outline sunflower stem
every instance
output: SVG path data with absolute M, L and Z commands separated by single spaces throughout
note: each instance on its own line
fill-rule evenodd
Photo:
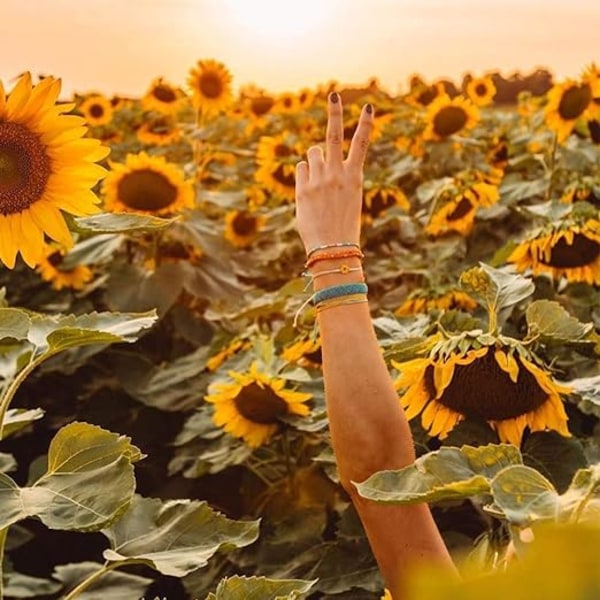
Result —
M 548 188 L 546 194 L 546 200 L 550 201 L 552 196 L 556 163 L 556 158 L 558 147 L 558 136 L 555 132 L 553 135 L 552 147 L 551 152 L 549 158 L 549 164 L 548 168 L 549 174 L 549 181 Z
M 583 515 L 584 511 L 592 497 L 594 496 L 597 491 L 597 486 L 591 485 L 588 489 L 585 495 L 578 504 L 571 518 L 571 520 L 574 524 L 578 523 Z
M 63 600 L 72 600 L 77 597 L 106 573 L 121 565 L 117 561 L 112 563 L 107 563 L 101 567 L 101 568 L 94 572 L 82 581 L 66 595 L 63 598 Z
M 8 532 L 8 527 L 7 527 L 0 530 L 0 600 L 4 598 L 4 590 L 3 586 L 4 580 L 4 569 L 3 569 L 5 545 Z

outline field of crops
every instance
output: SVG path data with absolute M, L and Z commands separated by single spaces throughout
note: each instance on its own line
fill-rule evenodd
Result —
M 295 166 L 311 145 L 323 143 L 328 92 L 338 90 L 343 99 L 348 144 L 364 103 L 373 104 L 375 125 L 365 169 L 361 247 L 372 315 L 381 348 L 413 431 L 418 464 L 390 474 L 377 474 L 359 486 L 361 496 L 396 503 L 430 502 L 438 527 L 468 583 L 460 587 L 442 577 L 415 577 L 413 598 L 504 598 L 520 589 L 519 578 L 505 567 L 526 553 L 519 567 L 542 598 L 563 600 L 598 588 L 600 530 L 585 525 L 600 518 L 600 70 L 593 64 L 540 94 L 523 90 L 512 104 L 495 102 L 496 89 L 491 76 L 473 77 L 459 90 L 414 76 L 408 92 L 392 96 L 374 82 L 357 89 L 335 82 L 278 94 L 251 85 L 234 92 L 228 66 L 208 58 L 191 67 L 185 83 L 156 78 L 139 99 L 93 93 L 62 98 L 59 79 L 24 74 L 0 91 L 0 543 L 3 553 L 2 597 L 80 600 L 153 598 L 235 600 L 249 598 L 379 600 L 385 588 L 357 515 L 339 482 L 328 435 L 318 330 L 303 270 L 306 258 L 294 222 Z

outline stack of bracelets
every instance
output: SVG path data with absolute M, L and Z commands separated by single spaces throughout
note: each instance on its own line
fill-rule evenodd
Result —
M 310 278 L 309 284 L 319 277 L 331 274 L 339 274 L 343 275 L 362 272 L 362 267 L 352 267 L 344 263 L 336 268 L 312 272 L 308 270 L 320 261 L 349 258 L 358 258 L 362 260 L 364 256 L 358 244 L 351 242 L 341 242 L 337 243 L 321 245 L 308 250 L 304 275 Z M 363 281 L 337 285 L 323 288 L 313 293 L 297 312 L 294 321 L 295 326 L 299 314 L 310 301 L 314 305 L 317 313 L 333 307 L 367 302 L 368 287 Z

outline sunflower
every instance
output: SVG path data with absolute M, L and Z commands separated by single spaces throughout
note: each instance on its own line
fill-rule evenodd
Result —
M 255 171 L 255 181 L 270 191 L 279 195 L 288 201 L 293 201 L 295 193 L 295 166 L 301 153 L 298 143 L 283 133 L 275 136 L 262 136 L 258 142 L 256 157 L 258 167 Z
M 362 110 L 359 105 L 353 104 L 349 107 L 349 114 L 345 119 L 344 132 L 344 147 L 347 151 L 359 122 Z M 392 113 L 381 113 L 376 112 L 372 122 L 372 129 L 370 135 L 371 143 L 380 139 L 387 125 L 393 121 L 394 117 Z
M 241 438 L 251 447 L 258 447 L 268 442 L 279 428 L 279 418 L 289 415 L 305 416 L 309 414 L 309 408 L 306 403 L 311 398 L 312 394 L 286 389 L 286 380 L 275 378 L 259 370 L 255 361 L 245 373 L 229 371 L 230 382 L 216 382 L 211 385 L 209 394 L 205 396 L 207 402 L 214 404 L 213 422 L 234 437 Z
M 403 191 L 399 188 L 395 186 L 389 186 L 375 185 L 365 192 L 362 205 L 363 219 L 371 220 L 383 214 L 389 209 L 396 206 L 408 213 L 411 207 L 409 201 Z
M 202 60 L 197 62 L 196 68 L 190 70 L 187 82 L 192 94 L 193 103 L 196 110 L 206 114 L 212 114 L 217 113 L 225 109 L 231 104 L 233 99 L 231 87 L 232 76 L 229 71 L 223 63 L 213 60 Z
M 83 115 L 86 120 L 88 125 L 93 126 L 101 126 L 110 123 L 112 120 L 114 110 L 109 99 L 100 94 L 93 94 L 86 97 L 81 103 L 78 108 L 79 112 Z
M 300 109 L 300 103 L 298 97 L 293 92 L 282 92 L 276 96 L 273 108 L 273 113 L 284 114 L 294 114 Z
M 87 283 L 89 283 L 93 277 L 93 272 L 87 265 L 77 265 L 72 268 L 66 269 L 61 266 L 64 260 L 65 250 L 53 246 L 49 246 L 41 259 L 39 264 L 36 269 L 44 281 L 51 282 L 52 286 L 55 290 L 60 290 L 66 288 L 77 290 L 83 289 Z
M 381 597 L 380 600 L 393 600 L 392 596 L 390 591 L 386 588 L 384 591 L 384 593 Z
M 442 140 L 460 132 L 466 130 L 473 128 L 477 123 L 480 117 L 478 108 L 469 99 L 459 96 L 451 99 L 446 93 L 432 102 L 428 107 L 426 118 L 426 126 L 422 137 L 427 140 Z
M 207 370 L 214 373 L 224 362 L 239 352 L 248 348 L 251 346 L 251 341 L 239 338 L 235 338 L 207 360 L 206 365 Z
M 165 116 L 159 118 L 146 121 L 137 129 L 136 134 L 138 140 L 144 144 L 152 145 L 161 147 L 173 144 L 180 140 L 181 136 L 181 132 L 177 126 L 176 122 Z
M 167 82 L 161 77 L 152 81 L 149 88 L 141 99 L 141 103 L 143 108 L 148 111 L 155 111 L 167 115 L 175 115 L 181 109 L 185 96 L 181 90 L 173 86 Z
M 459 309 L 468 312 L 474 310 L 477 306 L 477 301 L 463 291 L 455 289 L 448 290 L 418 290 L 408 298 L 396 309 L 395 314 L 398 316 L 408 316 L 420 313 L 427 313 L 433 310 L 448 310 Z
M 263 215 L 259 215 L 247 210 L 231 210 L 226 213 L 225 218 L 225 228 L 224 237 L 233 245 L 239 248 L 247 248 L 253 243 L 268 218 Z
M 586 202 L 600 209 L 600 179 L 587 176 L 585 176 L 569 183 L 565 188 L 561 197 L 561 201 L 569 203 L 580 202 Z
M 476 105 L 481 107 L 486 106 L 492 103 L 496 92 L 496 87 L 490 75 L 479 78 L 473 78 L 467 83 L 465 91 L 468 98 Z
M 424 82 L 419 78 L 413 78 L 411 81 L 411 90 L 405 97 L 405 101 L 409 104 L 421 108 L 426 107 L 440 97 L 447 93 L 444 86 L 440 81 L 429 85 Z
M 524 271 L 528 269 L 535 275 L 546 274 L 556 280 L 564 277 L 568 282 L 582 282 L 592 285 L 600 285 L 600 221 L 596 218 L 590 218 L 580 223 L 570 220 L 566 220 L 556 224 L 552 224 L 534 232 L 532 236 L 521 242 L 508 257 L 507 261 L 515 264 L 517 271 Z
M 401 391 L 400 401 L 409 420 L 420 414 L 423 427 L 432 436 L 444 439 L 459 422 L 466 418 L 472 418 L 487 422 L 497 433 L 501 441 L 519 446 L 526 426 L 533 432 L 552 429 L 564 436 L 569 436 L 566 414 L 560 394 L 569 394 L 570 389 L 556 383 L 544 369 L 537 365 L 523 345 L 514 340 L 509 344 L 506 338 L 503 343 L 496 339 L 493 344 L 477 347 L 473 344 L 462 353 L 456 346 L 452 352 L 432 351 L 428 357 L 414 359 L 401 363 L 392 360 L 392 365 L 401 372 L 394 382 L 396 389 Z
M 105 210 L 117 212 L 131 212 L 152 215 L 167 215 L 176 213 L 186 208 L 193 208 L 195 201 L 193 182 L 184 179 L 184 173 L 174 164 L 168 163 L 163 156 L 150 156 L 143 152 L 136 155 L 128 153 L 124 164 L 111 163 L 111 170 L 103 183 L 103 192 L 105 199 Z
M 72 104 L 55 105 L 60 89 L 60 81 L 48 76 L 33 87 L 30 74 L 26 73 L 19 80 L 7 98 L 0 81 L 0 261 L 11 269 L 15 266 L 16 256 L 19 251 L 27 265 L 33 268 L 43 256 L 46 235 L 68 249 L 74 244 L 61 211 L 80 216 L 97 213 L 99 200 L 90 189 L 105 175 L 106 170 L 95 163 L 106 157 L 110 150 L 94 139 L 82 138 L 86 132 L 83 119 L 77 116 L 62 114 L 74 108 Z
M 307 335 L 293 342 L 282 350 L 282 358 L 289 363 L 294 363 L 304 367 L 313 367 L 320 368 L 322 364 L 321 342 L 319 337 L 315 337 Z
M 304 109 L 308 108 L 313 105 L 316 97 L 314 91 L 309 88 L 304 88 L 300 89 L 297 95 L 298 104 L 300 109 Z
M 600 115 L 600 105 L 593 100 L 600 96 L 600 79 L 591 70 L 583 74 L 580 80 L 568 79 L 562 83 L 554 85 L 547 95 L 547 103 L 545 107 L 546 122 L 549 128 L 557 134 L 558 143 L 564 142 L 573 130 L 579 119 L 586 119 L 590 120 L 596 118 Z

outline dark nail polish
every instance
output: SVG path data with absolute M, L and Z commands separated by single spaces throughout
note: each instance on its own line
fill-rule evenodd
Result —
M 368 114 L 372 114 L 373 110 L 373 108 L 371 104 L 369 102 L 366 106 L 366 111 Z
M 337 92 L 332 92 L 330 95 L 330 101 L 333 103 L 338 103 L 339 99 L 339 96 Z

